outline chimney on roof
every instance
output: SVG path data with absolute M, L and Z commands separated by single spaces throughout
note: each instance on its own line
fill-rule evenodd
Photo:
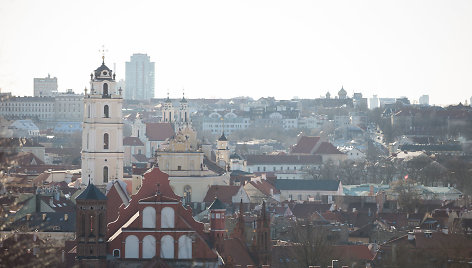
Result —
M 68 221 L 68 214 L 66 214 L 68 213 L 64 214 L 64 221 Z
M 39 189 L 39 187 L 37 191 L 36 190 L 35 203 L 35 212 L 37 213 L 41 212 L 41 195 Z
M 45 221 L 46 219 L 46 215 L 44 212 L 42 215 L 42 220 Z

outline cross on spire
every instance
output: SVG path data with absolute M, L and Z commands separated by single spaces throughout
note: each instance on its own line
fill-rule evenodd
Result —
M 103 44 L 102 47 L 99 51 L 102 55 L 102 64 L 104 64 L 105 52 L 108 52 L 107 48 L 106 50 L 104 45 Z

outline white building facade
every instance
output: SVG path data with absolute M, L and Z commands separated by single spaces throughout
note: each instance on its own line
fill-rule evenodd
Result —
M 100 187 L 105 187 L 108 182 L 114 179 L 121 179 L 123 176 L 123 162 L 124 158 L 123 137 L 122 106 L 123 102 L 121 89 L 116 88 L 115 77 L 110 69 L 103 63 L 91 75 L 91 87 L 89 95 L 86 91 L 84 99 L 84 109 L 82 141 L 82 183 L 86 185 L 89 181 Z

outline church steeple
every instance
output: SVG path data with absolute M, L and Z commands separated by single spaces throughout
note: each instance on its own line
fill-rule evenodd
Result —
M 102 189 L 109 181 L 123 177 L 123 159 L 124 151 L 123 147 L 122 96 L 117 90 L 113 71 L 106 66 L 102 57 L 102 65 L 97 68 L 91 75 L 90 83 L 91 87 L 90 93 L 86 94 L 84 98 L 84 104 L 85 108 L 83 120 L 82 147 L 82 183 L 86 184 L 90 178 L 91 182 Z
M 232 234 L 232 237 L 235 238 L 239 238 L 241 241 L 246 242 L 245 239 L 245 222 L 244 217 L 243 200 L 241 199 L 239 207 L 239 213 L 237 222 Z
M 263 200 L 261 211 L 257 219 L 257 224 L 255 232 L 256 232 L 255 237 L 255 243 L 253 249 L 253 253 L 255 256 L 259 265 L 270 265 L 271 261 L 271 249 L 270 226 L 270 219 L 266 210 L 266 204 Z

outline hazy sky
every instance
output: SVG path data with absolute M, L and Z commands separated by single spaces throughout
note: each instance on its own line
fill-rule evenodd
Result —
M 333 96 L 343 84 L 348 93 L 361 92 L 369 98 L 374 94 L 385 97 L 406 96 L 413 100 L 424 94 L 430 94 L 430 102 L 440 104 L 458 103 L 472 96 L 472 0 L 374 1 L 273 1 L 242 0 L 188 1 L 72 1 L 58 0 L 44 1 L 0 0 L 0 86 L 3 92 L 11 92 L 16 95 L 33 95 L 33 77 L 58 76 L 59 92 L 71 88 L 80 93 L 89 82 L 89 74 L 101 64 L 100 48 L 103 44 L 108 50 L 105 61 L 111 69 L 115 62 L 117 78 L 124 78 L 124 64 L 133 53 L 147 53 L 156 64 L 156 97 L 165 97 L 168 89 L 172 97 L 181 97 L 182 87 L 189 98 L 207 97 L 224 98 L 239 96 L 273 96 L 281 99 L 318 97 L 330 91 Z

